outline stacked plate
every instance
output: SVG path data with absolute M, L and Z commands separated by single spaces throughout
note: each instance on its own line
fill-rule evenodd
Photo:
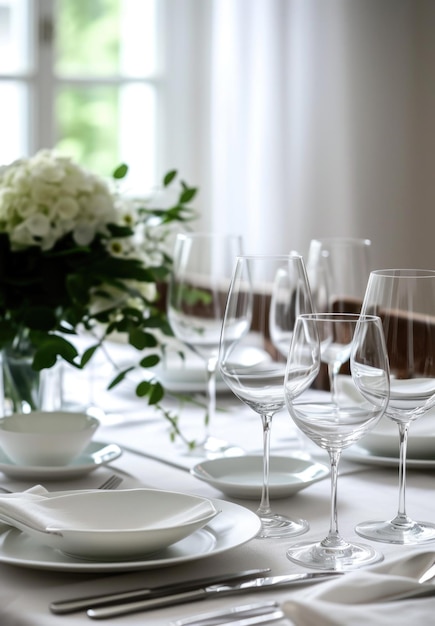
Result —
M 219 553 L 240 545 L 254 537 L 259 531 L 260 521 L 254 513 L 238 505 L 177 492 L 148 489 L 132 489 L 112 491 L 53 492 L 45 494 L 31 493 L 0 495 L 0 521 L 14 527 L 0 535 L 0 562 L 41 569 L 88 571 L 121 571 L 162 567 Z
M 397 423 L 384 416 L 375 428 L 361 439 L 359 443 L 343 453 L 343 458 L 368 464 L 397 467 L 399 460 L 399 435 Z M 407 466 L 417 468 L 435 468 L 435 410 L 431 410 L 411 424 L 409 431 L 407 453 Z

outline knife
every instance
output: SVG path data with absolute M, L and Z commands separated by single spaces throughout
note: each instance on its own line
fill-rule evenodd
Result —
M 328 572 L 303 573 L 268 577 L 258 577 L 248 581 L 203 586 L 199 588 L 172 594 L 164 597 L 150 598 L 132 602 L 127 602 L 117 606 L 96 608 L 87 609 L 87 616 L 94 619 L 101 619 L 124 615 L 132 613 L 160 608 L 207 599 L 212 597 L 233 595 L 246 593 L 252 591 L 266 591 L 272 588 L 284 588 L 294 585 L 320 581 L 324 579 L 343 574 L 343 572 Z
M 59 614 L 64 614 L 71 613 L 86 609 L 91 608 L 134 600 L 150 599 L 156 597 L 160 597 L 173 594 L 184 591 L 188 591 L 219 583 L 240 581 L 255 578 L 263 574 L 270 572 L 270 568 L 255 569 L 217 575 L 205 578 L 189 580 L 151 588 L 141 588 L 127 591 L 107 593 L 99 595 L 69 599 L 52 602 L 49 606 L 52 613 Z

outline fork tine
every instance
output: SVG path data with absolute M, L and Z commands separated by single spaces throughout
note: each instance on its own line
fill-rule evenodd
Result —
M 98 489 L 103 490 L 107 490 L 116 489 L 121 483 L 123 479 L 117 475 L 113 474 L 105 481 L 98 487 Z

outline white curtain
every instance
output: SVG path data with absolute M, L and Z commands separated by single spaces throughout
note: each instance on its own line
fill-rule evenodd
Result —
M 168 166 L 176 165 L 201 189 L 198 206 L 202 214 L 197 229 L 239 232 L 244 236 L 246 251 L 254 253 L 286 252 L 293 248 L 305 254 L 312 237 L 339 236 L 369 237 L 373 242 L 373 266 L 435 267 L 432 244 L 435 221 L 435 71 L 435 1 L 426 0 L 167 0 L 172 26 L 168 36 L 167 62 L 173 86 L 166 117 L 167 140 L 163 163 Z

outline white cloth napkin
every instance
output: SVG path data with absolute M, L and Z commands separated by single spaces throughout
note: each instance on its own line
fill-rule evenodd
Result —
M 417 581 L 435 561 L 435 551 L 426 551 L 401 556 L 368 569 L 356 570 L 327 583 L 322 583 L 314 588 L 310 588 L 304 595 L 284 602 L 282 607 L 285 614 L 295 626 L 366 626 L 370 624 L 378 626 L 409 626 L 413 624 L 434 624 L 435 606 L 435 597 L 393 601 L 387 599 L 423 587 Z
M 43 495 L 49 492 L 41 485 L 36 485 L 23 492 L 18 492 L 7 494 L 0 494 L 0 498 L 6 498 L 9 500 L 14 500 L 18 499 L 21 501 L 23 497 L 23 494 L 29 494 L 29 496 L 35 495 L 39 496 Z M 0 519 L 0 533 L 5 531 L 6 529 L 10 527 L 10 524 L 4 524 Z
M 52 525 L 59 527 L 63 521 L 63 513 L 61 503 L 64 496 L 52 497 L 48 502 L 47 497 L 48 491 L 41 485 L 36 485 L 25 491 L 4 494 L 0 494 L 0 523 L 3 525 L 15 526 L 21 530 L 26 530 L 27 527 L 44 532 Z M 51 507 L 59 501 L 59 506 Z M 43 506 L 49 503 L 49 506 Z

